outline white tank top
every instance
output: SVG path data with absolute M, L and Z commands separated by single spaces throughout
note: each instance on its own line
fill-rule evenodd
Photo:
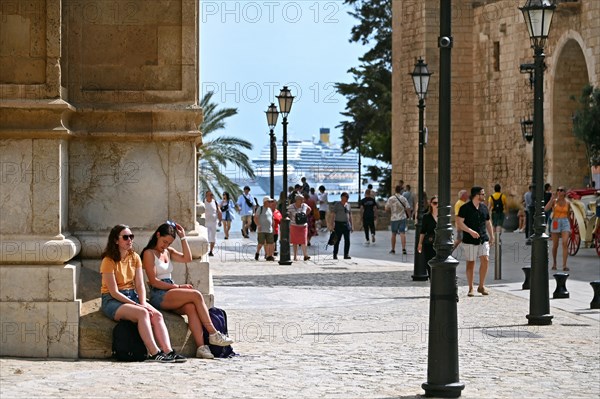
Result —
M 171 261 L 170 263 L 170 259 L 169 257 L 169 262 L 165 262 L 161 261 L 154 253 L 155 259 L 155 270 L 156 278 L 159 280 L 166 279 L 170 279 L 173 268 Z

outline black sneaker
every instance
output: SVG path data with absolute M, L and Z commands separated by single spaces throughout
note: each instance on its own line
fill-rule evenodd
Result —
M 407 255 L 407 253 L 406 249 L 403 249 L 402 252 L 403 255 Z
M 255 256 L 254 258 L 257 262 L 259 259 L 259 253 L 255 253 Z
M 160 351 L 158 353 L 152 356 L 149 356 L 146 361 L 153 362 L 172 363 L 176 361 L 172 358 L 167 356 L 164 352 Z
M 344 255 L 344 259 L 353 259 L 351 257 L 346 255 L 345 257 Z
M 213 252 L 209 252 L 208 256 L 214 256 Z
M 167 358 L 171 358 L 175 363 L 182 363 L 187 361 L 187 358 L 179 354 L 178 354 L 173 350 L 168 354 L 166 356 Z

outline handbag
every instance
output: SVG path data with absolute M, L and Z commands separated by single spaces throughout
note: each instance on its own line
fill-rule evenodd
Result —
M 330 234 L 330 236 L 327 243 L 327 246 L 332 246 L 336 244 L 339 238 L 338 237 L 335 231 L 332 231 Z

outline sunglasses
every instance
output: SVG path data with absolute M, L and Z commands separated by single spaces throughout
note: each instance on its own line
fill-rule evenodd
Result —
M 556 190 L 559 192 L 563 192 L 566 190 L 562 188 L 560 188 Z
M 127 241 L 131 239 L 132 241 L 134 238 L 134 234 L 129 234 L 131 235 L 122 235 L 123 240 Z
M 176 223 L 172 221 L 168 220 L 167 219 L 166 224 L 167 224 L 173 227 L 174 228 L 176 228 Z
M 432 205 L 438 205 L 438 202 L 431 202 Z

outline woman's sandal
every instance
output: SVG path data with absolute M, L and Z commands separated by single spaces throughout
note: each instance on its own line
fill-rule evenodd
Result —
M 567 267 L 563 267 L 563 271 L 568 271 L 571 270 Z

